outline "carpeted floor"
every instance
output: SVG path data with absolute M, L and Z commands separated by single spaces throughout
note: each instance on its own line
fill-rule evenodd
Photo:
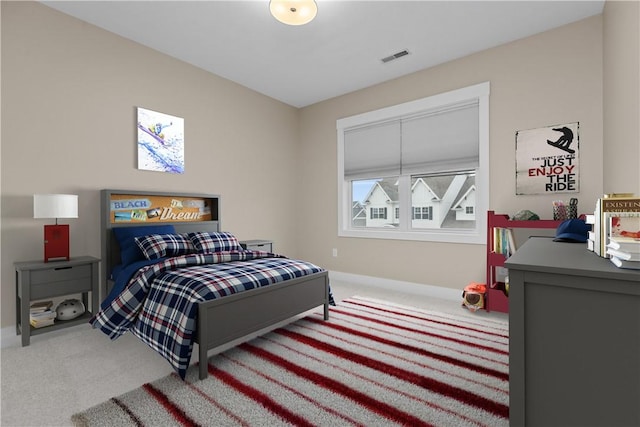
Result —
M 197 381 L 197 367 L 191 366 L 186 383 L 174 374 L 150 383 L 72 416 L 74 424 L 91 426 L 164 425 L 384 425 L 394 422 L 407 425 L 463 426 L 467 425 L 508 426 L 508 323 L 500 319 L 462 316 L 415 308 L 364 297 L 351 297 L 331 310 L 329 322 L 324 322 L 319 312 L 211 358 L 209 362 L 209 378 Z

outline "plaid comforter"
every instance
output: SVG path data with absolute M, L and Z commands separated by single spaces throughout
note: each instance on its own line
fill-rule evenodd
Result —
M 128 330 L 163 356 L 183 378 L 190 361 L 196 329 L 198 303 L 322 271 L 320 267 L 304 261 L 293 260 L 265 252 L 251 251 L 230 251 L 205 254 L 194 254 L 168 258 L 140 269 L 131 279 L 125 290 L 106 307 L 99 311 L 90 321 L 94 328 L 98 328 L 112 339 L 116 339 Z

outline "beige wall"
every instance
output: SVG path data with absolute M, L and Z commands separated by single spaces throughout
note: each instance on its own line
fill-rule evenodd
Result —
M 640 2 L 636 1 L 607 1 L 603 12 L 604 32 L 604 139 L 605 143 L 604 158 L 604 193 L 623 192 L 631 192 L 640 195 L 640 126 Z
M 79 194 L 79 219 L 69 220 L 71 232 L 71 254 L 100 256 L 99 229 L 99 190 L 105 188 L 222 194 L 222 226 L 242 239 L 274 238 L 278 252 L 296 255 L 295 223 L 298 214 L 290 189 L 298 174 L 298 110 L 226 80 L 70 17 L 38 3 L 24 2 L 2 2 L 2 233 L 1 237 L 2 255 L 2 326 L 15 325 L 13 261 L 41 258 L 43 225 L 52 222 L 32 219 L 32 197 L 33 193 L 64 192 Z M 181 175 L 136 170 L 136 109 L 137 105 L 185 118 L 185 173 Z
M 222 194 L 222 226 L 243 238 L 273 238 L 279 252 L 308 259 L 332 270 L 461 289 L 468 281 L 484 281 L 484 246 L 337 238 L 336 119 L 484 81 L 491 81 L 491 209 L 507 213 L 527 208 L 549 218 L 551 201 L 562 196 L 515 196 L 514 167 L 515 131 L 565 122 L 580 121 L 581 191 L 579 195 L 581 211 L 589 211 L 603 190 L 603 135 L 613 122 L 603 118 L 603 71 L 625 66 L 629 50 L 609 51 L 630 41 L 628 31 L 637 38 L 638 18 L 627 20 L 627 6 L 605 7 L 605 21 L 598 16 L 347 95 L 298 110 L 35 3 L 2 2 L 2 118 L 1 175 L 2 200 L 1 273 L 2 327 L 14 324 L 14 294 L 13 261 L 40 258 L 43 220 L 32 220 L 32 194 L 39 192 L 72 192 L 80 195 L 80 218 L 71 221 L 71 255 L 99 255 L 99 189 L 123 188 Z M 139 106 L 185 117 L 186 173 L 180 176 L 136 170 L 135 107 Z M 636 120 L 620 122 L 624 138 L 638 142 Z M 606 176 L 621 180 L 625 172 L 606 166 Z M 624 74 L 621 87 L 637 86 L 637 78 Z M 608 98 L 614 113 L 624 94 Z M 338 258 L 331 257 L 331 248 L 338 248 Z M 603 36 L 606 53 L 603 65 Z
M 305 171 L 299 184 L 302 204 L 309 207 L 307 219 L 313 228 L 300 223 L 300 251 L 303 257 L 316 260 L 331 270 L 460 289 L 471 281 L 484 281 L 485 267 L 485 245 L 475 245 L 346 238 L 337 238 L 337 222 L 336 119 L 408 101 L 486 81 L 491 83 L 490 108 L 490 209 L 510 215 L 522 209 L 530 209 L 544 218 L 551 218 L 551 201 L 560 198 L 568 199 L 572 195 L 564 194 L 515 196 L 515 131 L 575 121 L 580 122 L 580 192 L 577 196 L 583 211 L 593 211 L 595 200 L 602 191 L 602 16 L 597 16 L 573 24 L 475 54 L 392 81 L 304 108 L 301 114 L 301 153 Z M 338 248 L 338 258 L 332 257 L 332 248 Z

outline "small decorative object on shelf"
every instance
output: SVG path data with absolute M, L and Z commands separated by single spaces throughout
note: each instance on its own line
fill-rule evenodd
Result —
M 58 305 L 56 309 L 56 318 L 63 321 L 67 320 L 71 320 L 77 318 L 85 313 L 85 306 L 80 300 L 76 299 L 67 299 Z
M 576 219 L 578 216 L 577 212 L 578 202 L 578 198 L 571 198 L 568 205 L 562 200 L 557 200 L 552 202 L 553 210 L 553 220 L 559 220 Z

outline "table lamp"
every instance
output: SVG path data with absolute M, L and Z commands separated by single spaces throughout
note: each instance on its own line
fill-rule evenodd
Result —
M 47 262 L 57 260 L 69 260 L 69 224 L 58 224 L 58 218 L 78 218 L 78 196 L 65 194 L 35 194 L 33 199 L 34 205 L 34 218 L 56 218 L 56 225 L 44 225 L 44 261 Z

